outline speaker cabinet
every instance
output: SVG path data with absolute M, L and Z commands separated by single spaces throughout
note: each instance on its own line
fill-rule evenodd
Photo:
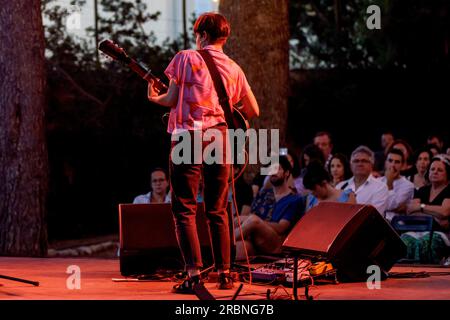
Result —
M 176 237 L 174 220 L 170 204 L 162 203 L 154 204 L 119 204 L 120 251 L 120 271 L 123 276 L 152 274 L 158 269 L 184 269 L 184 262 L 181 253 L 179 249 Z M 203 203 L 199 203 L 196 216 L 197 230 L 201 247 L 204 266 L 210 266 L 213 262 L 213 258 L 209 234 L 209 229 L 204 209 Z M 230 226 L 230 236 L 232 235 L 233 229 L 232 224 Z M 235 252 L 232 245 L 232 259 Z
M 283 243 L 283 249 L 290 253 L 302 257 L 325 259 L 330 260 L 337 270 L 338 279 L 343 282 L 354 281 L 366 281 L 370 274 L 367 273 L 367 267 L 371 265 L 378 265 L 385 275 L 398 260 L 405 256 L 406 246 L 395 231 L 373 206 L 367 205 L 327 202 L 323 202 L 309 210 L 293 228 Z

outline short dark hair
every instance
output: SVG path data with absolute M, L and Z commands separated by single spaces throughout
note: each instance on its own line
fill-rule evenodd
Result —
M 279 159 L 279 163 L 281 167 L 282 167 L 284 171 L 289 171 L 290 174 L 292 174 L 292 170 L 293 170 L 291 165 L 287 157 L 288 156 L 280 156 Z
M 156 167 L 152 169 L 150 173 L 150 178 L 151 176 L 154 172 L 160 171 L 163 172 L 166 178 L 167 179 L 168 179 L 168 175 L 166 170 L 161 167 Z
M 199 16 L 195 22 L 193 29 L 195 33 L 202 34 L 200 33 L 205 32 L 209 37 L 210 42 L 213 43 L 219 40 L 224 40 L 224 41 L 228 38 L 231 29 L 229 24 L 226 18 L 222 15 L 218 13 L 211 12 L 207 12 Z
M 406 162 L 405 161 L 405 156 L 401 150 L 396 148 L 392 148 L 388 151 L 387 156 L 390 154 L 395 154 L 400 156 L 402 160 L 402 163 Z M 387 157 L 386 158 L 387 160 Z
M 320 131 L 316 133 L 314 137 L 315 138 L 320 136 L 324 136 L 324 135 L 328 136 L 328 137 L 331 143 L 332 141 L 332 136 L 330 132 L 326 131 Z
M 391 145 L 391 150 L 397 144 L 402 144 L 407 150 L 408 154 L 408 158 L 405 159 L 406 164 L 407 163 L 410 163 L 411 158 L 413 151 L 412 147 L 410 145 L 406 140 L 400 139 L 396 139 Z
M 323 183 L 323 181 L 331 182 L 331 178 L 329 174 L 323 166 L 323 164 L 317 161 L 312 161 L 306 168 L 304 177 L 303 178 L 303 184 L 306 189 L 313 190 L 315 185 L 319 185 Z

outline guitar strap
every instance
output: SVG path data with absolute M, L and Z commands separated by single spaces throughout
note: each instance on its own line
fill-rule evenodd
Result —
M 224 111 L 225 118 L 229 129 L 236 129 L 236 127 L 232 113 L 232 108 L 230 104 L 229 98 L 222 79 L 216 65 L 215 64 L 211 55 L 207 50 L 197 50 L 202 57 L 206 64 L 209 71 L 214 84 L 215 89 L 218 95 L 220 105 Z

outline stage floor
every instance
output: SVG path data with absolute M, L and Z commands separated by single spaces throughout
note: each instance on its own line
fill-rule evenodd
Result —
M 24 258 L 0 257 L 0 275 L 22 278 L 41 282 L 39 287 L 0 278 L 0 299 L 51 300 L 79 299 L 88 300 L 197 300 L 197 296 L 189 295 L 181 295 L 170 293 L 174 282 L 113 282 L 112 278 L 123 278 L 119 271 L 119 261 L 115 259 L 81 258 L 77 259 L 67 258 Z M 348 283 L 320 285 L 311 287 L 309 293 L 314 299 L 323 300 L 364 300 L 368 299 L 405 300 L 450 300 L 450 275 L 441 274 L 450 272 L 450 268 L 436 268 L 416 266 L 396 266 L 390 271 L 395 272 L 427 272 L 432 276 L 425 278 L 391 279 L 381 282 L 381 289 L 369 290 L 365 283 Z M 272 290 L 277 286 L 245 284 L 237 300 L 247 300 L 264 299 L 267 288 Z M 80 283 L 80 289 L 68 289 L 67 284 L 70 275 L 66 272 L 69 266 L 78 266 L 81 272 Z M 235 290 L 224 291 L 215 289 L 215 284 L 207 282 L 206 286 L 215 297 L 229 301 Z M 299 294 L 303 294 L 304 289 L 299 287 Z M 288 292 L 292 293 L 292 288 L 286 288 Z M 283 289 L 279 289 L 277 293 L 282 294 Z

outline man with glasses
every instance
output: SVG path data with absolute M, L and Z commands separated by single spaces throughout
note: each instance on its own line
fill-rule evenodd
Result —
M 135 204 L 160 203 L 171 203 L 171 198 L 168 192 L 169 183 L 168 180 L 167 175 L 164 169 L 160 168 L 156 168 L 150 173 L 151 181 L 150 179 L 151 185 L 151 190 L 149 193 L 137 196 L 132 203 Z
M 386 209 L 389 192 L 386 184 L 375 178 L 372 174 L 373 167 L 375 162 L 374 153 L 367 146 L 360 146 L 352 152 L 350 163 L 353 177 L 340 183 L 335 187 L 338 189 L 345 190 L 350 189 L 356 194 L 356 202 L 359 204 L 366 204 L 374 206 L 380 214 L 384 215 Z

